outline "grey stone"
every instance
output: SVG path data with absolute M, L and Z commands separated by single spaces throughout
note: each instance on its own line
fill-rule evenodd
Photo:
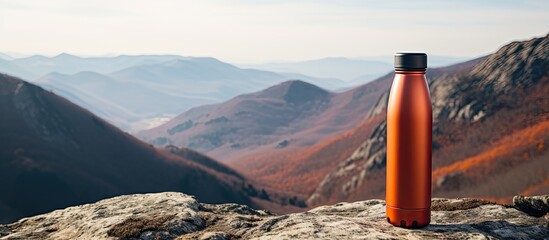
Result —
M 513 199 L 513 204 L 516 208 L 533 216 L 540 217 L 549 213 L 549 195 L 544 195 L 540 196 L 534 196 L 530 197 L 520 196 L 515 196 Z
M 200 240 L 230 240 L 232 237 L 232 235 L 224 232 L 205 232 L 200 238 Z
M 181 193 L 167 192 L 165 193 L 128 195 L 103 200 L 96 203 L 68 208 L 24 219 L 8 225 L 0 225 L 0 239 L 218 239 L 222 240 L 229 239 L 549 239 L 549 230 L 546 217 L 537 217 L 529 215 L 513 207 L 498 205 L 485 200 L 473 199 L 433 199 L 432 223 L 425 228 L 413 230 L 395 227 L 386 222 L 385 213 L 385 202 L 381 200 L 370 200 L 323 206 L 304 212 L 277 216 L 265 211 L 252 209 L 246 206 L 231 204 L 201 204 L 193 197 Z

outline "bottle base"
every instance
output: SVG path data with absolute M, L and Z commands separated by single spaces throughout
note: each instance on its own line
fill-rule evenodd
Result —
M 387 221 L 391 224 L 398 227 L 409 228 L 421 228 L 429 225 L 430 221 L 430 209 L 426 208 L 422 209 L 405 209 L 393 207 L 386 205 L 386 211 Z

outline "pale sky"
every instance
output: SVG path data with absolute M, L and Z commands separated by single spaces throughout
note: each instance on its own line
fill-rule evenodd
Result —
M 287 0 L 267 0 L 263 1 L 241 0 L 215 0 L 167 1 L 135 0 L 121 1 L 109 0 L 75 1 L 70 0 L 42 1 L 0 0 L 0 52 L 31 54 L 56 55 L 63 52 L 88 56 L 128 54 L 175 54 L 187 56 L 212 56 L 229 62 L 250 63 L 303 60 L 327 57 L 358 57 L 391 55 L 395 52 L 405 50 L 424 51 L 429 54 L 462 57 L 480 56 L 494 51 L 510 41 L 527 39 L 546 35 L 549 31 L 549 1 L 472 1 L 421 1 L 311 0 L 307 1 Z

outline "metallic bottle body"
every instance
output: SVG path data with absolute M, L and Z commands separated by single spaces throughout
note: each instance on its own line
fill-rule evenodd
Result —
M 397 71 L 391 87 L 387 112 L 387 165 L 386 188 L 387 219 L 392 225 L 404 227 L 422 227 L 428 225 L 430 221 L 431 189 L 432 110 L 429 91 L 424 71 Z

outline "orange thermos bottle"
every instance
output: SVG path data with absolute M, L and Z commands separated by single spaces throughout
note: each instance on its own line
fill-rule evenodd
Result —
M 432 111 L 429 90 L 425 76 L 427 65 L 427 55 L 423 53 L 397 53 L 394 58 L 395 75 L 390 92 L 387 110 L 387 163 L 386 186 L 386 211 L 387 221 L 395 226 L 410 228 L 417 228 L 427 226 L 430 221 L 431 189 L 431 179 Z

